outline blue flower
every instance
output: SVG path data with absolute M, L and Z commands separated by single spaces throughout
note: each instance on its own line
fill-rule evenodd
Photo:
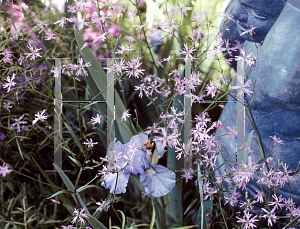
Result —
M 117 157 L 116 163 L 117 169 L 118 170 L 122 169 L 123 172 L 127 173 L 131 173 L 135 175 L 140 175 L 138 174 L 144 173 L 144 170 L 149 168 L 150 166 L 146 158 L 146 156 L 145 152 L 141 150 L 142 148 L 142 144 L 143 142 L 148 140 L 148 136 L 144 134 L 140 134 L 132 137 L 129 143 L 125 144 L 123 144 L 119 141 L 115 143 L 115 152 L 114 152 Z M 129 145 L 133 145 L 131 144 L 135 144 L 135 146 L 139 148 L 135 151 L 129 150 Z M 113 143 L 111 143 L 107 149 L 111 150 L 113 146 Z
M 114 193 L 116 186 L 116 194 L 118 194 L 125 193 L 129 178 L 130 174 L 131 173 L 119 172 L 118 174 L 116 173 L 109 174 L 105 180 L 105 182 L 103 182 L 100 184 L 106 188 L 110 189 L 110 193 Z M 117 187 L 116 185 L 116 181 L 118 175 Z
M 144 173 L 140 175 L 140 181 L 146 192 L 155 197 L 158 197 L 163 196 L 170 192 L 175 185 L 176 181 L 175 180 L 175 173 L 167 168 L 161 165 L 154 165 Z
M 156 165 L 158 158 L 162 157 L 164 150 L 160 141 L 155 142 L 148 140 L 148 136 L 145 134 L 140 134 L 132 137 L 129 143 L 123 144 L 121 142 L 111 143 L 108 148 L 108 152 L 114 150 L 115 158 L 115 162 L 117 173 L 112 173 L 107 175 L 105 181 L 100 184 L 109 189 L 111 193 L 121 194 L 126 192 L 126 188 L 130 174 L 139 175 L 141 183 L 147 193 L 155 197 L 159 197 L 168 194 L 175 185 L 175 173 L 171 171 L 167 168 L 161 165 Z M 116 192 L 114 191 L 116 186 Z

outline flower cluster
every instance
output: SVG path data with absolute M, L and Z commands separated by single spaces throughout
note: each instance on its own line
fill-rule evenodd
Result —
M 70 76 L 72 75 L 73 71 L 76 71 L 76 76 L 78 76 L 82 74 L 84 74 L 85 77 L 89 75 L 88 74 L 84 67 L 90 67 L 91 65 L 91 63 L 89 62 L 85 62 L 87 63 L 83 64 L 83 58 L 79 58 L 78 63 L 78 65 L 74 64 L 63 65 L 62 68 L 62 73 L 64 73 L 66 69 L 67 70 L 66 73 Z M 56 69 L 51 71 L 55 73 L 54 77 L 58 77 L 59 69 Z
M 248 165 L 243 162 L 241 168 L 239 168 L 239 170 L 236 168 L 232 168 L 232 170 L 234 173 L 233 181 L 239 184 L 239 188 L 243 187 L 243 190 L 246 186 L 246 185 L 250 180 L 251 177 L 253 180 L 253 175 L 255 171 L 258 167 L 259 165 L 252 163 L 252 158 L 250 155 L 248 158 Z
M 135 90 L 139 90 L 140 91 L 139 96 L 141 98 L 143 97 L 143 93 L 147 96 L 152 96 L 154 91 L 158 93 L 163 93 L 159 90 L 158 90 L 161 85 L 165 82 L 165 79 L 161 79 L 152 75 L 147 75 L 142 81 L 141 79 L 141 83 L 139 86 L 135 86 Z
M 113 67 L 104 67 L 104 69 L 106 69 L 108 73 L 113 72 L 117 75 L 120 76 L 122 76 L 124 72 L 128 78 L 131 78 L 133 76 L 136 78 L 138 78 L 142 75 L 144 75 L 144 73 L 142 73 L 146 70 L 140 68 L 141 64 L 142 64 L 140 61 L 141 57 L 139 56 L 138 56 L 131 58 L 127 63 L 126 65 L 124 64 L 125 60 L 117 61 L 114 62 Z M 122 49 L 117 52 L 117 53 L 121 54 L 125 52 L 132 51 L 129 44 L 129 46 L 125 47 L 123 46 L 119 47 Z

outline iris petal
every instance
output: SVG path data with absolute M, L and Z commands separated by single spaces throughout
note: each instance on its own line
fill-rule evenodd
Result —
M 129 178 L 130 174 L 131 173 L 128 173 L 120 172 L 118 175 L 117 187 L 116 185 L 117 175 L 117 173 L 115 173 L 108 175 L 105 181 L 106 182 L 102 182 L 101 185 L 108 189 L 110 189 L 110 193 L 114 193 L 116 187 L 116 195 L 117 194 L 125 193 Z
M 161 165 L 154 165 L 147 171 L 143 174 L 140 175 L 140 181 L 143 187 L 145 188 L 146 192 L 150 193 L 152 196 L 157 197 L 163 196 L 170 192 L 175 185 L 176 181 L 175 180 L 175 173 L 167 168 Z M 152 172 L 154 171 L 155 173 Z

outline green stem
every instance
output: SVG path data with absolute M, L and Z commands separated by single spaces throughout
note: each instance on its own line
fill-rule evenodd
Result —
M 223 218 L 226 229 L 228 229 L 225 217 L 224 216 L 221 205 L 220 198 L 219 200 L 220 210 Z

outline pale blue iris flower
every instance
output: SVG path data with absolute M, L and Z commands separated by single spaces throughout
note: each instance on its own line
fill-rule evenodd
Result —
M 143 143 L 148 140 L 148 136 L 145 134 L 140 134 L 132 137 L 129 143 L 123 144 L 121 142 L 111 143 L 108 148 L 108 152 L 109 151 L 113 150 L 113 146 L 115 146 L 116 169 L 121 172 L 107 175 L 105 182 L 102 182 L 101 185 L 109 189 L 111 193 L 121 194 L 126 192 L 126 188 L 129 179 L 130 173 L 134 175 L 139 175 L 141 183 L 144 188 L 146 193 L 152 196 L 157 197 L 163 196 L 170 192 L 175 185 L 175 173 L 171 171 L 167 168 L 161 165 L 150 165 L 147 159 L 146 154 L 147 150 L 143 147 Z M 156 143 L 158 154 L 158 158 L 162 157 L 164 149 L 162 148 L 162 144 L 160 141 L 156 141 Z M 117 186 L 116 185 L 117 176 L 118 177 Z

